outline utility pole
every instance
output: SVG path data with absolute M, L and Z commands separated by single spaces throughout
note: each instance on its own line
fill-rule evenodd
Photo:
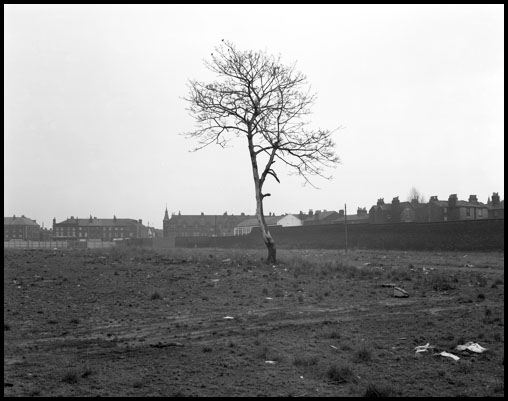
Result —
M 347 208 L 345 203 L 344 213 L 345 221 L 344 219 L 345 225 L 345 254 L 347 254 L 348 250 L 348 239 L 347 222 Z

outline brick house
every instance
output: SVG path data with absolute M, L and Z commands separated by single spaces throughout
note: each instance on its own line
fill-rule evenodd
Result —
M 268 227 L 278 226 L 287 227 L 294 226 L 298 226 L 302 225 L 302 221 L 296 215 L 288 214 L 287 215 L 277 216 L 273 215 L 265 216 L 265 221 Z M 257 217 L 251 217 L 239 223 L 234 229 L 234 236 L 246 235 L 250 233 L 254 227 L 259 227 L 259 223 Z
M 470 195 L 469 200 L 467 201 L 458 200 L 457 195 L 452 193 L 447 201 L 443 200 L 438 200 L 437 196 L 431 196 L 429 203 L 420 203 L 416 198 L 409 202 L 400 202 L 397 196 L 393 199 L 391 204 L 385 204 L 383 199 L 379 199 L 377 205 L 371 207 L 369 211 L 369 222 L 374 224 L 387 223 L 418 222 L 430 222 L 485 219 L 488 218 L 488 206 L 478 201 L 476 195 Z
M 442 220 L 438 219 L 429 221 L 445 221 L 468 220 L 488 219 L 488 206 L 478 201 L 476 195 L 470 195 L 469 200 L 465 201 L 459 200 L 456 194 L 451 194 L 449 197 L 446 205 L 438 202 L 438 206 L 442 208 Z M 435 198 L 437 201 L 437 197 L 431 197 L 431 199 Z M 437 202 L 431 200 L 430 203 Z
M 37 241 L 40 240 L 41 232 L 41 227 L 37 224 L 36 220 L 33 220 L 22 215 L 21 217 L 17 217 L 14 215 L 11 217 L 4 217 L 4 241 L 8 241 L 14 239 L 29 240 L 33 240 Z
M 497 192 L 493 192 L 492 199 L 487 202 L 488 213 L 488 217 L 491 218 L 503 218 L 504 220 L 504 200 L 500 201 L 500 198 Z
M 303 225 L 314 225 L 329 224 L 333 223 L 336 219 L 340 217 L 339 214 L 335 211 L 320 210 L 316 210 L 315 212 L 311 209 L 308 214 L 304 214 L 301 210 L 297 217 L 301 220 Z
M 102 218 L 98 218 L 90 216 L 89 218 L 80 218 L 72 216 L 64 221 L 58 223 L 53 218 L 53 240 L 73 240 L 99 239 L 105 241 L 111 241 L 117 239 L 140 238 L 149 238 L 149 231 L 147 227 L 143 225 L 141 219 L 138 220 L 125 218 L 116 218 L 115 215 L 112 219 Z
M 339 210 L 338 217 L 331 222 L 335 224 L 338 223 L 357 224 L 365 223 L 369 223 L 369 215 L 366 208 L 362 208 L 358 207 L 356 214 L 348 214 L 346 217 L 344 209 Z
M 163 235 L 165 238 L 172 237 L 205 236 L 230 236 L 234 235 L 234 229 L 239 223 L 251 217 L 242 213 L 239 215 L 229 215 L 225 213 L 222 215 L 206 215 L 202 213 L 199 215 L 183 215 L 179 212 L 178 214 L 172 214 L 170 218 L 166 207 L 163 223 Z

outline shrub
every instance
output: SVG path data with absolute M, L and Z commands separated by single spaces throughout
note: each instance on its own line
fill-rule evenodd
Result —
M 366 389 L 364 396 L 367 397 L 393 397 L 398 395 L 398 393 L 394 388 L 389 385 L 381 385 L 373 383 L 369 383 Z
M 294 357 L 293 364 L 296 366 L 302 366 L 306 367 L 316 365 L 318 362 L 318 357 L 315 355 L 298 355 Z
M 335 364 L 331 366 L 327 369 L 326 374 L 327 379 L 331 381 L 332 383 L 337 384 L 348 382 L 353 379 L 353 373 L 352 369 L 348 366 L 339 366 Z
M 156 290 L 153 294 L 152 292 L 151 299 L 152 300 L 162 299 L 161 298 L 161 296 Z
M 355 352 L 353 360 L 358 363 L 364 362 L 368 362 L 372 360 L 372 354 L 371 350 L 366 348 L 367 347 L 363 347 L 361 348 Z

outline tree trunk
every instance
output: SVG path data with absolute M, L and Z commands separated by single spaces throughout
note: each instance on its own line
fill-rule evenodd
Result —
M 276 248 L 275 243 L 268 229 L 264 216 L 263 205 L 262 182 L 260 181 L 257 163 L 256 155 L 255 155 L 252 141 L 252 137 L 248 135 L 249 149 L 253 172 L 253 176 L 255 185 L 256 205 L 256 214 L 260 227 L 263 239 L 268 251 L 268 256 L 266 262 L 268 264 L 276 264 Z

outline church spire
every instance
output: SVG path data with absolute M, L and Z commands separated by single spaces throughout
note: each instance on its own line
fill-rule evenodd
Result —
M 169 220 L 168 209 L 167 210 L 167 205 L 166 203 L 166 208 L 164 218 L 164 220 Z

